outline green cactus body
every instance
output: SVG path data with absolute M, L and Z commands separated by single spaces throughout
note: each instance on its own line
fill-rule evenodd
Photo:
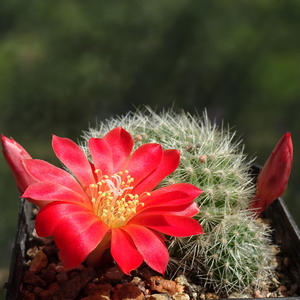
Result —
M 188 114 L 175 114 L 172 110 L 158 115 L 150 109 L 130 113 L 123 117 L 113 118 L 100 124 L 98 128 L 85 132 L 85 138 L 94 137 L 101 137 L 114 127 L 122 126 L 126 130 L 130 132 L 135 139 L 135 147 L 145 143 L 161 143 L 164 149 L 178 149 L 181 153 L 181 163 L 177 170 L 167 177 L 161 185 L 167 185 L 171 183 L 183 182 L 192 183 L 206 192 L 196 199 L 202 211 L 195 217 L 203 227 L 205 234 L 186 238 L 171 238 L 169 250 L 172 257 L 172 262 L 176 261 L 178 266 L 194 272 L 208 285 L 213 285 L 217 291 L 224 290 L 227 294 L 231 291 L 240 291 L 255 283 L 257 278 L 270 275 L 273 271 L 271 264 L 273 258 L 272 247 L 270 240 L 270 231 L 267 227 L 253 218 L 253 214 L 247 208 L 255 190 L 255 186 L 249 172 L 251 161 L 247 161 L 240 143 L 233 142 L 234 134 L 223 127 L 219 128 L 209 121 L 206 113 L 201 117 L 194 117 Z M 87 150 L 84 144 L 83 149 Z

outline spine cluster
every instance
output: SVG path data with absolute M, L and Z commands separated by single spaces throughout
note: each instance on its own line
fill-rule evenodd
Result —
M 223 290 L 228 294 L 232 291 L 241 291 L 254 284 L 258 285 L 261 280 L 275 272 L 271 266 L 274 253 L 270 237 L 270 230 L 267 225 L 255 219 L 253 213 L 248 209 L 249 203 L 255 192 L 255 185 L 250 174 L 250 166 L 252 162 L 247 160 L 240 142 L 234 142 L 234 133 L 223 126 L 219 127 L 210 121 L 205 113 L 200 117 L 183 113 L 179 114 L 169 111 L 159 114 L 149 109 L 145 111 L 139 111 L 117 118 L 113 118 L 101 123 L 96 129 L 90 129 L 85 134 L 85 138 L 94 137 L 101 137 L 114 127 L 121 126 L 135 137 L 135 147 L 145 143 L 160 143 L 164 149 L 179 149 L 181 153 L 181 163 L 177 170 L 169 176 L 162 182 L 162 186 L 180 182 L 190 183 L 205 191 L 196 200 L 201 209 L 200 213 L 195 217 L 203 227 L 205 234 L 186 238 L 170 238 L 169 250 L 172 257 L 172 264 L 176 263 L 178 267 L 191 272 L 197 276 L 207 285 L 213 286 L 217 291 Z

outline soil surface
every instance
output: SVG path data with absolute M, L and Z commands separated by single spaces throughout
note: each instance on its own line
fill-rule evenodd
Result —
M 130 276 L 123 274 L 115 264 L 109 263 L 103 267 L 97 270 L 81 265 L 78 268 L 66 271 L 63 265 L 58 258 L 58 250 L 52 238 L 33 238 L 27 251 L 27 264 L 22 283 L 20 287 L 22 294 L 22 299 L 31 300 L 73 300 L 81 299 L 84 300 L 106 300 L 110 299 L 117 300 L 126 299 L 173 300 L 204 299 L 238 298 L 290 297 L 298 295 L 299 289 L 298 285 L 292 281 L 289 270 L 293 265 L 293 261 L 282 253 L 278 253 L 276 257 L 276 278 L 271 278 L 264 283 L 264 287 L 258 290 L 254 287 L 252 287 L 242 293 L 233 293 L 229 295 L 221 294 L 215 294 L 213 290 L 208 287 L 203 287 L 200 282 L 193 280 L 186 276 L 179 270 L 176 278 L 170 279 L 166 276 L 162 276 L 156 273 L 147 266 L 142 266 L 137 270 L 132 272 Z

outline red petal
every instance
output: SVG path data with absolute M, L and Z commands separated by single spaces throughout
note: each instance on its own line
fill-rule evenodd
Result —
M 28 187 L 25 192 L 22 196 L 24 198 L 31 198 L 37 200 L 61 201 L 71 202 L 85 205 L 90 208 L 91 206 L 89 199 L 84 197 L 73 190 L 61 185 L 48 182 L 36 182 Z
M 32 159 L 30 160 L 26 160 L 23 162 L 26 169 L 30 175 L 38 181 L 49 182 L 56 184 L 62 185 L 76 192 L 84 197 L 87 197 L 83 190 L 81 186 L 73 176 L 67 172 L 45 161 L 36 159 Z
M 126 168 L 129 172 L 129 173 L 134 179 L 133 185 L 135 186 L 137 185 L 158 167 L 162 160 L 163 152 L 162 148 L 160 144 L 152 144 L 148 143 L 150 144 L 145 144 L 139 147 L 132 155 L 130 159 Z
M 36 230 L 38 235 L 43 237 L 48 236 L 53 236 L 54 230 L 57 225 L 63 218 L 68 217 L 69 214 L 73 214 L 75 212 L 84 212 L 88 213 L 91 211 L 83 206 L 71 203 L 61 202 L 52 202 L 42 208 L 37 215 L 35 223 Z
M 152 191 L 149 196 L 145 195 L 144 197 L 141 197 L 140 201 L 144 203 L 144 207 L 140 206 L 138 212 L 139 212 L 151 207 L 166 206 L 166 204 L 171 207 L 173 206 L 182 205 L 193 201 L 196 197 L 200 195 L 203 191 L 191 184 L 185 183 L 180 183 L 171 185 Z
M 165 245 L 153 230 L 147 228 L 142 226 L 136 225 L 127 225 L 121 228 L 126 231 L 130 236 L 134 242 L 137 249 L 143 257 L 144 261 L 154 270 L 158 272 L 163 274 L 167 266 L 169 258 L 169 254 Z
M 60 249 L 59 256 L 63 263 L 66 269 L 70 269 L 76 267 L 86 259 L 88 255 L 92 252 L 103 239 L 107 232 L 107 227 L 103 227 L 103 222 L 99 221 L 90 226 L 87 230 L 78 236 L 70 243 L 66 245 L 66 247 Z
M 124 167 L 132 150 L 133 146 L 133 140 L 130 134 L 122 128 L 121 127 L 117 127 L 106 134 L 103 138 L 107 143 L 110 146 L 113 157 L 113 173 L 115 173 L 124 170 Z
M 155 215 L 147 216 L 143 216 L 137 216 L 131 220 L 130 219 L 130 224 L 134 224 L 149 227 L 153 229 L 168 235 L 179 237 L 183 237 L 195 235 L 204 233 L 200 224 L 195 220 L 191 218 L 182 216 L 172 215 Z
M 95 223 L 99 223 L 98 226 L 103 228 L 104 231 L 108 231 L 109 227 L 103 222 L 99 220 L 98 216 L 93 213 L 89 211 L 79 211 L 70 213 L 62 218 L 55 228 L 53 233 L 55 241 L 58 247 L 58 248 L 62 248 L 67 247 L 67 245 L 71 243 L 78 236 L 82 234 L 91 226 Z
M 65 138 L 61 138 L 53 135 L 52 146 L 54 151 L 57 156 L 60 160 L 72 173 L 78 180 L 82 184 L 83 188 L 87 187 L 91 184 L 95 182 L 92 170 L 89 162 L 85 154 L 81 148 L 75 143 L 69 139 Z
M 113 169 L 113 156 L 112 151 L 109 145 L 104 139 L 96 138 L 91 138 L 89 141 L 89 147 L 92 157 L 95 168 L 101 170 L 103 176 L 104 175 L 108 175 L 108 176 L 112 175 Z
M 161 161 L 157 168 L 147 177 L 142 181 L 133 189 L 132 193 L 139 194 L 140 194 L 146 191 L 150 191 L 154 189 L 164 178 L 170 174 L 178 167 L 180 158 L 180 154 L 178 150 L 164 150 L 163 152 L 163 156 Z
M 177 214 L 179 215 L 188 217 L 192 217 L 196 215 L 200 212 L 199 206 L 194 202 L 189 206 L 186 206 L 188 207 Z M 175 216 L 175 213 L 174 214 Z
M 144 210 L 139 213 L 135 214 L 140 217 L 142 215 L 165 215 L 163 214 L 170 215 L 178 215 L 188 217 L 192 217 L 198 214 L 200 210 L 198 206 L 195 202 L 190 202 L 192 203 L 187 203 L 182 205 L 172 206 L 158 206 L 149 208 Z
M 135 269 L 141 265 L 143 261 L 143 257 L 138 251 L 131 238 L 126 232 L 118 228 L 113 228 L 112 231 L 111 249 L 111 253 L 114 259 L 118 265 L 122 272 L 129 275 L 130 272 Z

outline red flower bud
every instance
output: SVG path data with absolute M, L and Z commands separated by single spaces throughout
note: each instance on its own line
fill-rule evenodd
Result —
M 19 144 L 12 139 L 8 138 L 1 134 L 2 146 L 2 151 L 7 162 L 10 168 L 18 188 L 21 193 L 24 193 L 28 186 L 36 181 L 27 172 L 24 166 L 22 161 L 25 159 L 32 159 L 26 150 Z
M 257 190 L 256 194 L 253 199 L 252 208 L 256 209 L 257 215 L 261 213 L 275 200 L 283 194 L 286 189 L 289 178 L 290 175 L 293 157 L 293 147 L 290 133 L 286 133 L 281 139 L 278 143 L 263 167 L 257 179 Z

